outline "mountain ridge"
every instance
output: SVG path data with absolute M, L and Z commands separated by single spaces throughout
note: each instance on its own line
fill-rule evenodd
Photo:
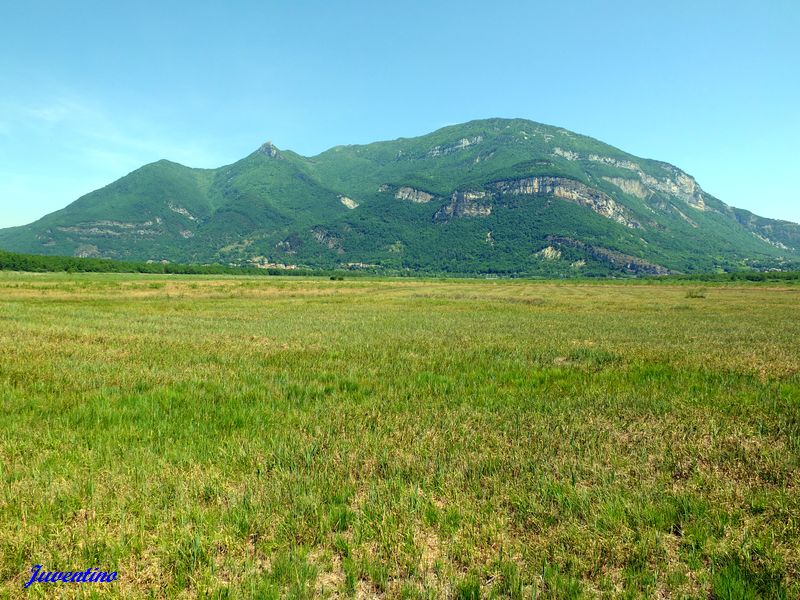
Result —
M 495 118 L 448 126 L 422 136 L 333 147 L 309 158 L 267 142 L 241 160 L 215 169 L 197 169 L 164 159 L 148 164 L 27 226 L 0 230 L 0 246 L 11 251 L 123 259 L 266 266 L 287 265 L 323 268 L 365 268 L 389 272 L 403 271 L 562 276 L 684 272 L 791 267 L 800 261 L 800 224 L 765 218 L 731 206 L 705 192 L 691 175 L 664 161 L 640 158 L 595 139 L 560 128 L 521 119 Z

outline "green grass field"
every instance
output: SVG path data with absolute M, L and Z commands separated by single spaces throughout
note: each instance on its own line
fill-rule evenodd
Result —
M 41 275 L 0 273 L 0 595 L 5 597 L 278 598 L 784 598 L 800 598 L 800 286 L 614 283 L 486 281 L 350 280 L 118 275 Z M 41 584 L 23 590 L 33 563 L 52 571 L 117 570 L 116 584 Z

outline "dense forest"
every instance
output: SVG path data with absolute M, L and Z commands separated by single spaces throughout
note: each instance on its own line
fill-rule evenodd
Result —
M 47 272 L 92 273 L 190 274 L 197 275 L 313 276 L 328 276 L 341 279 L 343 272 L 326 270 L 235 267 L 220 265 L 200 265 L 142 262 L 129 262 L 100 259 L 36 255 L 13 253 L 0 250 L 0 271 Z M 743 271 L 737 272 L 642 277 L 647 280 L 725 282 L 730 281 L 773 282 L 800 280 L 800 271 Z M 370 272 L 347 272 L 348 276 L 369 275 Z

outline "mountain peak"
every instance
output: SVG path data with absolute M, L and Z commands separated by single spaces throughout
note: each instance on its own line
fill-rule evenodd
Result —
M 258 150 L 258 153 L 263 154 L 272 158 L 280 157 L 280 150 L 270 141 L 265 142 L 267 143 L 262 144 Z

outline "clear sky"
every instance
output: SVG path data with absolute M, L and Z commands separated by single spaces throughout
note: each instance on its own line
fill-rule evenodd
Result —
M 423 134 L 448 124 L 495 116 L 527 118 L 588 134 L 637 155 L 671 162 L 695 176 L 703 188 L 728 203 L 768 216 L 800 222 L 800 1 L 589 1 L 320 1 L 95 1 L 27 0 L 0 4 L 0 227 L 28 223 L 149 162 L 165 158 L 196 167 L 215 167 L 238 160 L 267 140 L 309 156 L 337 144 L 360 143 Z

